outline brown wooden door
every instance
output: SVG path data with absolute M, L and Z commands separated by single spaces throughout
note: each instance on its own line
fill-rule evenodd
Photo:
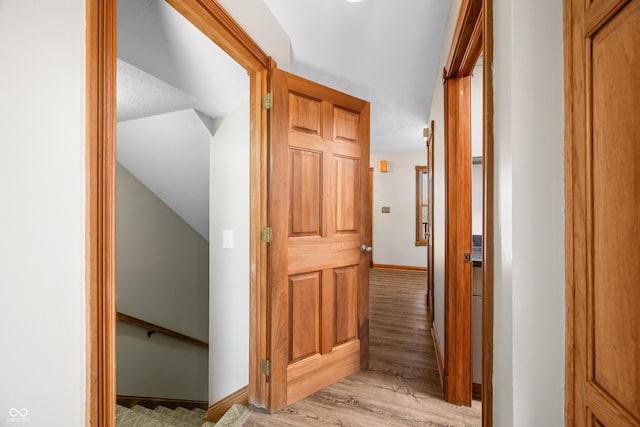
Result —
M 640 232 L 640 0 L 626 1 L 599 0 L 590 2 L 567 1 L 565 23 L 567 89 L 566 211 L 567 291 L 567 367 L 566 372 L 567 426 L 640 426 L 640 258 L 638 248 Z
M 368 189 L 369 163 L 369 103 L 279 70 L 274 70 L 272 77 L 271 142 L 270 221 L 273 232 L 271 252 L 270 410 L 275 411 L 356 372 L 368 362 L 368 254 L 361 252 L 361 244 L 370 245 Z

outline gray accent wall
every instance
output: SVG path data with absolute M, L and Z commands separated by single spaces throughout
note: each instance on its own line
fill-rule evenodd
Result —
M 126 169 L 118 163 L 116 179 L 116 260 L 117 306 L 118 311 L 208 342 L 209 244 L 200 235 Z M 189 344 L 158 334 L 148 337 L 146 330 L 119 322 L 117 326 L 117 393 L 128 395 L 207 400 L 208 354 L 206 349 Z

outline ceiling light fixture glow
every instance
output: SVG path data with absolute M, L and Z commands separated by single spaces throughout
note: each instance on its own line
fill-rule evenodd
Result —
M 345 0 L 348 2 L 355 3 L 360 2 L 363 0 Z

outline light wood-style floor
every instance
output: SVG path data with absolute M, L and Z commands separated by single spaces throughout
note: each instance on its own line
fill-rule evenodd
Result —
M 243 426 L 453 426 L 457 427 L 480 426 L 481 403 L 475 400 L 471 408 L 452 405 L 442 400 L 434 347 L 427 323 L 425 299 L 426 285 L 426 273 L 373 269 L 370 276 L 370 368 L 353 375 L 294 404 L 274 414 L 270 414 L 257 410 L 250 414 Z

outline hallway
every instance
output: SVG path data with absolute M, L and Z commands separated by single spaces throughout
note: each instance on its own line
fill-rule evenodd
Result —
M 270 415 L 257 410 L 250 415 L 243 426 L 326 426 L 330 425 L 349 426 L 480 426 L 480 402 L 474 400 L 472 408 L 458 407 L 442 401 L 435 351 L 427 322 L 425 299 L 426 273 L 416 272 L 373 269 L 370 274 L 370 369 L 351 376 L 275 414 Z

